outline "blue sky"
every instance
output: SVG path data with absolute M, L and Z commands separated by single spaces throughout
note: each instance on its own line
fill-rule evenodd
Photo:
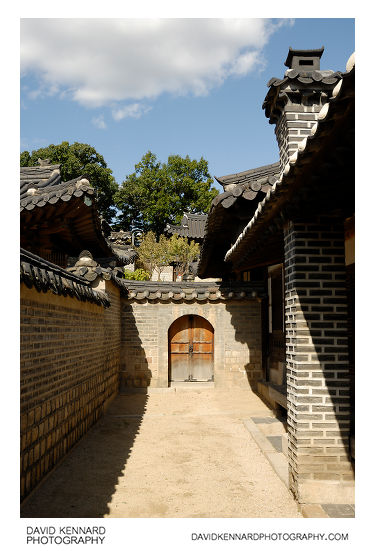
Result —
M 239 20 L 200 19 L 150 20 L 113 20 L 23 19 L 21 23 L 21 151 L 35 149 L 64 141 L 89 143 L 103 155 L 119 184 L 147 151 L 151 150 L 163 162 L 171 154 L 207 159 L 211 175 L 221 176 L 274 162 L 279 158 L 273 125 L 269 125 L 261 105 L 267 92 L 267 82 L 272 76 L 281 77 L 286 69 L 284 65 L 289 46 L 302 49 L 325 47 L 320 68 L 345 71 L 346 61 L 354 50 L 354 19 L 289 19 L 249 20 L 243 18 Z

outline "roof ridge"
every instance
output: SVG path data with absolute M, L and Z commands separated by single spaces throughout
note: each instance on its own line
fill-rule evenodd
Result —
M 226 175 L 219 177 L 214 176 L 216 180 L 219 181 L 225 178 L 227 178 L 235 176 L 244 176 L 257 173 L 259 171 L 265 171 L 268 169 L 275 169 L 280 167 L 280 163 L 281 162 L 277 161 L 276 162 L 265 165 L 258 167 L 239 172 Z

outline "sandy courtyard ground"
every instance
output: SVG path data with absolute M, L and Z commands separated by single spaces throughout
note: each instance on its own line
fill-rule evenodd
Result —
M 261 518 L 302 517 L 295 502 L 243 424 L 243 420 L 255 415 L 266 415 L 271 413 L 261 400 L 250 391 L 220 391 L 211 388 L 202 390 L 170 389 L 159 393 L 123 395 L 116 397 L 105 415 L 74 448 L 66 458 L 26 501 L 21 510 L 21 517 L 49 517 L 186 518 Z

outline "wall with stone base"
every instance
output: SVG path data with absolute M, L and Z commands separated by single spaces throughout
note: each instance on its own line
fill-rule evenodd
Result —
M 109 282 L 105 282 L 106 290 L 110 298 L 111 307 L 106 309 L 93 303 L 79 301 L 75 298 L 56 295 L 49 291 L 45 293 L 21 285 L 21 492 L 21 498 L 25 497 L 79 439 L 101 416 L 106 405 L 118 393 L 120 350 L 120 291 Z
M 242 386 L 252 384 L 262 377 L 261 336 L 261 304 L 259 300 L 238 300 L 191 302 L 175 301 L 139 301 L 122 299 L 121 311 L 122 323 L 121 364 L 121 384 L 123 389 L 127 387 L 168 387 L 168 329 L 175 320 L 184 315 L 198 315 L 208 320 L 214 328 L 214 381 L 216 387 Z

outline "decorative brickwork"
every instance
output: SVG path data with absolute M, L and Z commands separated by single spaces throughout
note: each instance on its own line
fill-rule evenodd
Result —
M 307 136 L 311 134 L 311 130 L 324 103 L 316 99 L 319 103 L 311 105 L 311 99 L 302 97 L 302 104 L 296 104 L 291 102 L 286 105 L 275 127 L 275 133 L 279 147 L 280 157 L 280 166 L 282 171 L 295 151 L 297 151 L 299 143 L 304 140 Z
M 320 61 L 324 48 L 317 50 L 296 50 L 290 49 L 285 64 L 289 68 L 282 79 L 272 78 L 268 83 L 269 90 L 263 103 L 266 116 L 271 124 L 276 124 L 275 132 L 280 150 L 280 163 L 282 172 L 289 159 L 298 148 L 298 144 L 305 138 L 311 134 L 311 130 L 319 112 L 329 99 L 335 86 L 342 77 L 342 73 L 329 70 L 320 70 Z
M 168 387 L 168 329 L 175 320 L 184 315 L 198 315 L 208 320 L 214 328 L 215 347 L 214 352 L 214 376 L 215 386 L 222 387 L 253 384 L 262 377 L 261 328 L 261 302 L 257 299 L 252 300 L 217 302 L 212 303 L 207 300 L 199 303 L 171 302 L 165 301 L 139 302 L 131 300 L 122 303 L 122 345 L 121 360 L 122 382 L 123 387 L 129 386 L 144 387 L 149 385 L 153 387 Z
M 105 290 L 110 297 L 111 307 L 107 308 L 70 297 L 58 296 L 51 292 L 41 293 L 34 288 L 30 289 L 21 284 L 21 498 L 25 497 L 45 475 L 98 419 L 102 414 L 106 404 L 118 391 L 120 347 L 120 291 L 109 282 L 105 282 Z
M 350 406 L 350 389 L 348 351 L 346 277 L 344 249 L 344 231 L 342 222 L 332 217 L 290 222 L 284 233 L 285 245 L 285 312 L 286 334 L 287 388 L 288 409 L 290 486 L 299 502 L 349 502 L 353 497 L 353 474 L 349 456 Z

